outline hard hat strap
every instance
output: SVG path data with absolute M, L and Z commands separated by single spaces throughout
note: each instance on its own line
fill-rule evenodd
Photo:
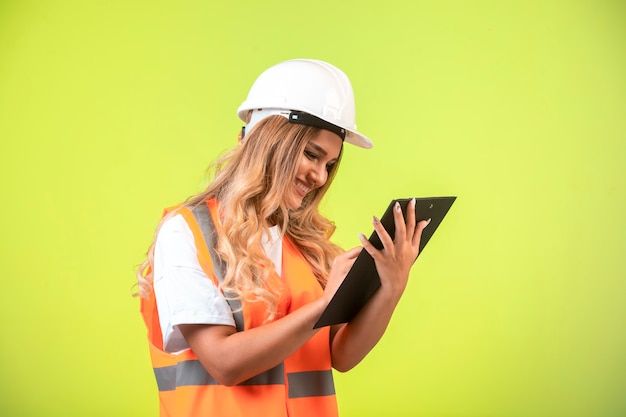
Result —
M 323 129 L 328 130 L 340 136 L 343 141 L 346 135 L 346 130 L 340 127 L 308 113 L 300 111 L 291 111 L 288 118 L 289 122 L 293 123 L 306 125 Z
M 328 130 L 340 136 L 342 140 L 345 140 L 347 130 L 304 111 L 270 108 L 266 109 L 260 109 L 260 108 L 253 111 L 247 124 L 242 131 L 241 138 L 243 139 L 252 129 L 258 122 L 267 117 L 273 115 L 279 115 L 287 118 L 290 123 L 301 124 Z

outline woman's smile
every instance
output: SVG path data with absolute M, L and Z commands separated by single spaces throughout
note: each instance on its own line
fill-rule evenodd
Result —
M 286 198 L 287 207 L 292 210 L 298 209 L 302 204 L 303 200 L 307 194 L 323 186 L 327 181 L 329 172 L 337 162 L 343 145 L 342 139 L 336 134 L 327 130 L 320 130 L 319 134 L 308 142 L 301 156 L 294 181 L 293 191 L 289 192 Z

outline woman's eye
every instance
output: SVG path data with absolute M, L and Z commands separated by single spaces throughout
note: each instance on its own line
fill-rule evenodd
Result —
M 313 160 L 317 159 L 317 155 L 315 153 L 308 151 L 305 150 L 305 157 L 306 155 L 308 159 Z

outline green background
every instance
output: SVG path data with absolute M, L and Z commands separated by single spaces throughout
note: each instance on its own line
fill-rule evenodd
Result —
M 220 153 L 235 144 L 240 124 L 234 112 L 257 75 L 268 66 L 289 58 L 306 57 L 327 60 L 347 72 L 354 85 L 359 129 L 376 142 L 372 151 L 346 146 L 342 167 L 323 209 L 338 225 L 335 241 L 346 247 L 358 245 L 357 232 L 370 233 L 372 214 L 380 215 L 391 197 L 458 195 L 457 202 L 413 270 L 411 280 L 385 337 L 361 365 L 347 374 L 335 374 L 341 416 L 507 417 L 626 416 L 626 219 L 626 4 L 622 1 L 329 1 L 302 2 L 262 1 L 5 1 L 0 2 L 0 234 L 1 264 L 0 414 L 4 416 L 156 416 L 157 396 L 137 300 L 131 297 L 135 267 L 142 261 L 163 207 L 175 204 L 206 186 L 205 168 Z

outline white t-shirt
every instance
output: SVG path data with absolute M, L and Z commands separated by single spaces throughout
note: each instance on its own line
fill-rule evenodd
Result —
M 162 225 L 156 238 L 154 254 L 154 290 L 165 351 L 172 352 L 183 350 L 189 347 L 177 326 L 181 324 L 210 324 L 235 326 L 231 310 L 222 294 L 202 269 L 198 262 L 193 235 L 184 218 L 179 214 L 165 221 Z M 274 263 L 277 274 L 281 276 L 282 252 L 282 240 L 278 234 L 278 226 L 270 227 L 271 239 L 264 238 L 262 243 L 267 256 Z

